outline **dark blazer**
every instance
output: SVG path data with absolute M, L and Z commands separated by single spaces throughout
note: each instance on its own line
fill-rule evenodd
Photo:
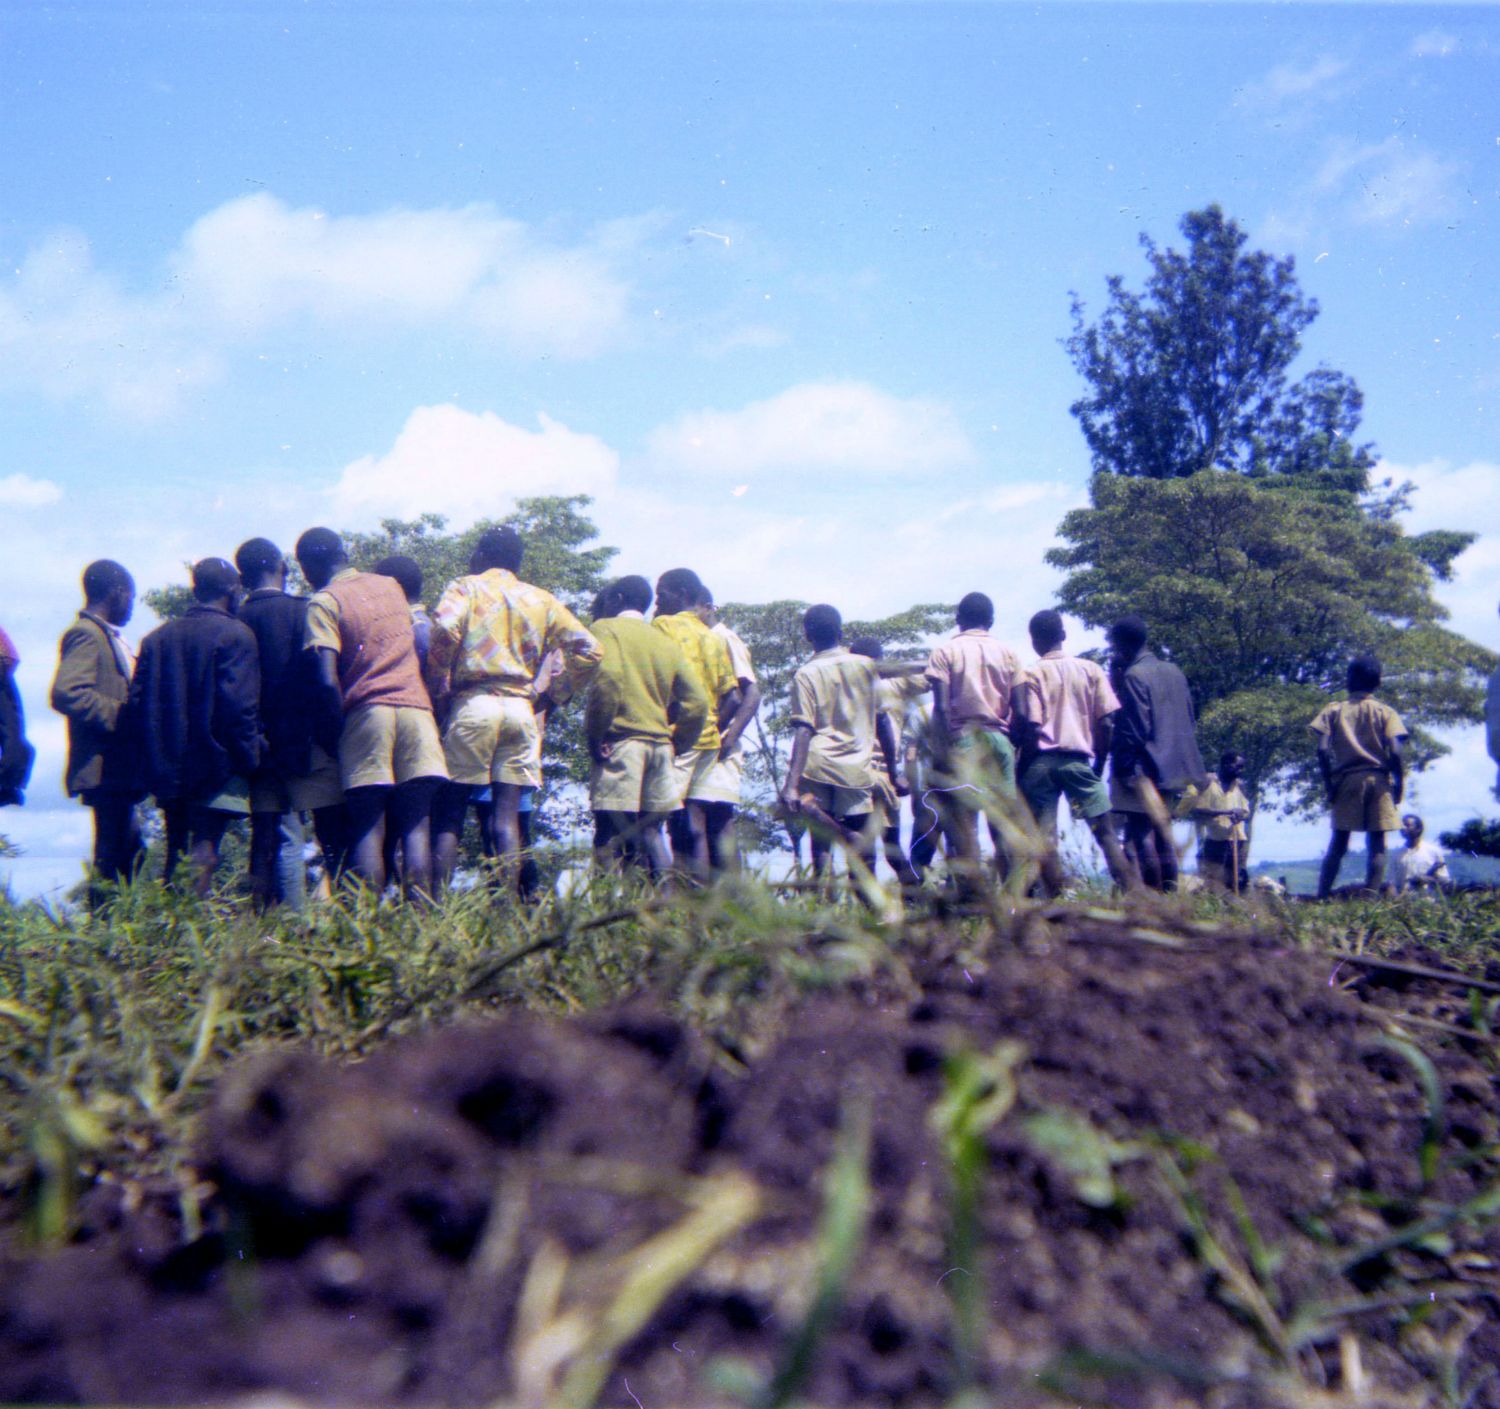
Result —
M 259 767 L 264 746 L 259 719 L 260 680 L 255 636 L 250 629 L 221 608 L 199 604 L 150 633 L 142 642 L 122 730 L 135 753 L 140 785 L 161 801 L 203 801 L 217 794 L 234 775 L 247 777 Z
M 97 789 L 123 789 L 132 785 L 127 751 L 116 729 L 129 692 L 130 678 L 121 665 L 107 628 L 85 610 L 61 638 L 58 668 L 51 686 L 50 705 L 68 719 L 69 748 L 65 779 L 69 796 Z
M 272 770 L 282 779 L 300 778 L 310 772 L 313 710 L 311 697 L 315 676 L 314 654 L 306 649 L 307 599 L 275 589 L 261 589 L 249 594 L 239 607 L 238 618 L 249 627 L 256 637 L 260 672 L 260 718 L 268 749 L 261 765 Z
M 1145 649 L 1116 681 L 1122 708 L 1115 721 L 1112 755 L 1115 776 L 1124 778 L 1143 770 L 1159 787 L 1172 790 L 1201 784 L 1207 775 L 1195 737 L 1195 718 L 1188 681 L 1180 668 Z

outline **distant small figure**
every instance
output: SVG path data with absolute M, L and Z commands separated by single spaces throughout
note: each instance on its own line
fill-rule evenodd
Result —
M 1451 880 L 1443 850 L 1435 843 L 1424 839 L 1424 821 L 1417 814 L 1405 814 L 1401 820 L 1401 831 L 1405 846 L 1391 858 L 1389 874 L 1390 890 L 1396 894 L 1416 890 L 1429 892 L 1440 888 Z
M 1367 838 L 1367 890 L 1378 893 L 1384 878 L 1386 855 L 1386 833 L 1400 826 L 1396 808 L 1404 795 L 1406 725 L 1394 709 L 1373 697 L 1381 682 L 1381 663 L 1372 656 L 1359 656 L 1350 662 L 1346 676 L 1348 699 L 1326 706 L 1308 725 L 1317 738 L 1318 761 L 1331 811 L 1332 834 L 1320 875 L 1318 895 L 1321 900 L 1330 896 L 1353 831 L 1365 831 Z
M 1240 784 L 1245 768 L 1244 755 L 1231 750 L 1222 754 L 1217 772 L 1210 774 L 1202 788 L 1188 788 L 1179 807 L 1179 815 L 1189 817 L 1199 829 L 1200 840 L 1198 858 L 1200 876 L 1242 893 L 1248 885 L 1247 860 L 1250 836 L 1247 825 L 1250 815 L 1249 801 Z

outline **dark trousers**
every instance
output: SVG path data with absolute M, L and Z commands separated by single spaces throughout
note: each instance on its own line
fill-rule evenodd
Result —
M 133 878 L 141 860 L 143 851 L 137 815 L 135 794 L 127 791 L 100 788 L 86 791 L 81 798 L 94 814 L 94 841 L 93 864 L 98 880 L 113 883 L 127 881 Z

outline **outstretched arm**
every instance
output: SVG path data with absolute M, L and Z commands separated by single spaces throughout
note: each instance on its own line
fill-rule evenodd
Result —
M 753 679 L 742 678 L 740 680 L 741 691 L 737 707 L 727 722 L 721 726 L 722 740 L 720 757 L 728 757 L 738 745 L 741 737 L 755 716 L 762 698 L 758 683 Z

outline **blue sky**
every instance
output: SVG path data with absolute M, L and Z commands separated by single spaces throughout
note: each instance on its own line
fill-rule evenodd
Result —
M 0 6 L 5 122 L 0 149 L 0 406 L 8 431 L 0 473 L 0 619 L 23 646 L 22 680 L 42 755 L 28 809 L 0 819 L 36 861 L 76 857 L 87 820 L 59 797 L 61 726 L 44 704 L 56 638 L 75 605 L 77 573 L 91 556 L 118 556 L 149 586 L 258 532 L 287 540 L 312 521 L 359 527 L 428 506 L 461 520 L 504 512 L 517 493 L 590 491 L 622 569 L 654 573 L 688 555 L 723 598 L 823 597 L 860 616 L 984 588 L 1011 637 L 1055 584 L 1041 559 L 1057 519 L 1086 492 L 1087 452 L 1066 408 L 1080 389 L 1063 352 L 1070 289 L 1098 309 L 1109 273 L 1141 280 L 1140 232 L 1171 243 L 1183 211 L 1218 200 L 1265 249 L 1296 255 L 1302 284 L 1323 305 L 1304 352 L 1352 374 L 1366 391 L 1366 428 L 1396 476 L 1416 482 L 1414 525 L 1469 527 L 1484 535 L 1446 595 L 1458 626 L 1492 645 L 1500 638 L 1500 519 L 1494 492 L 1500 412 L 1499 12 L 1488 7 L 781 4 L 504 6 L 264 5 Z M 1421 789 L 1422 806 L 1449 824 L 1487 805 L 1478 730 Z M 1308 854 L 1319 834 L 1266 825 L 1262 855 Z

